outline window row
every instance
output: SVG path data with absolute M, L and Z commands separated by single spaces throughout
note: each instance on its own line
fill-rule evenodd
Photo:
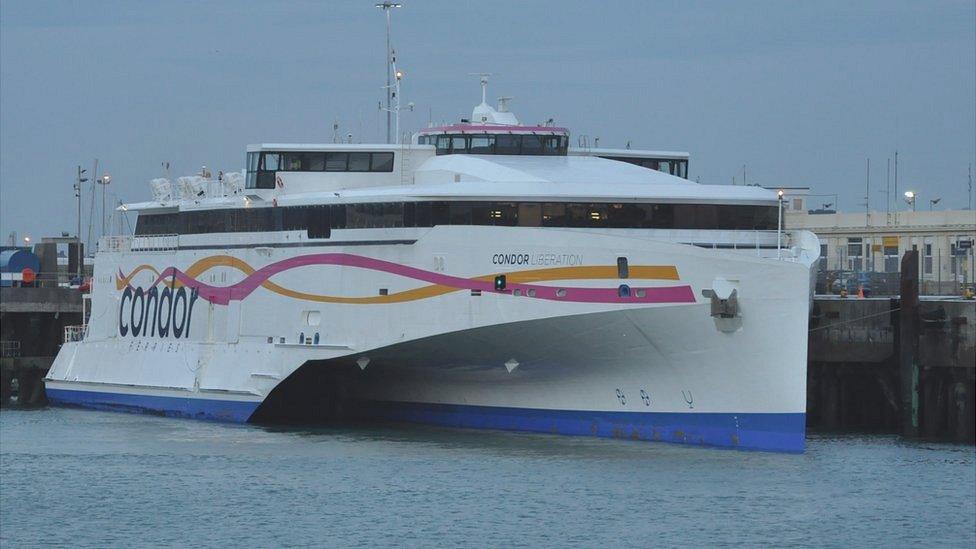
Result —
M 307 230 L 309 238 L 328 238 L 332 229 L 416 227 L 430 227 L 440 225 L 482 225 L 540 227 L 677 229 L 722 230 L 775 230 L 777 223 L 776 207 L 727 205 L 528 202 L 392 202 L 288 207 L 270 207 L 196 211 L 159 214 L 140 214 L 136 228 L 136 235 L 163 234 L 189 234 Z
M 555 135 L 518 135 L 508 134 L 486 135 L 479 134 L 471 135 L 442 135 L 420 136 L 417 143 L 435 145 L 437 155 L 452 154 L 511 155 L 539 155 L 566 156 L 568 149 L 568 137 Z
M 633 157 L 609 156 L 600 156 L 603 158 L 632 164 L 666 173 L 687 179 L 688 175 L 688 160 L 666 159 L 643 158 Z
M 316 151 L 302 152 L 248 152 L 247 157 L 247 188 L 275 188 L 275 173 L 280 171 L 295 172 L 392 172 L 394 167 L 394 152 L 334 152 Z

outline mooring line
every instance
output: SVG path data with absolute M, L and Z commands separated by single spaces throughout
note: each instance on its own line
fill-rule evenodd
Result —
M 887 315 L 893 312 L 901 311 L 901 307 L 895 307 L 897 308 L 890 309 L 883 312 L 877 313 L 843 321 L 827 325 L 814 328 L 808 330 L 808 333 L 828 328 L 835 326 L 846 324 L 878 316 Z

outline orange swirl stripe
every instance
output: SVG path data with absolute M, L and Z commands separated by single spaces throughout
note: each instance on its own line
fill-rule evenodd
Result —
M 288 289 L 268 280 L 264 280 L 259 286 L 283 296 L 315 302 L 357 304 L 397 303 L 428 298 L 458 291 L 465 289 L 442 284 L 432 284 L 422 287 L 389 294 L 365 297 L 344 297 L 315 294 Z M 497 274 L 505 274 L 509 283 L 516 284 L 562 280 L 595 280 L 618 279 L 619 274 L 616 266 L 577 266 L 573 267 L 559 267 L 509 272 Z M 239 258 L 227 255 L 215 255 L 195 261 L 184 273 L 194 280 L 211 269 L 218 267 L 226 267 L 235 269 L 249 276 L 256 272 L 254 268 Z M 677 269 L 673 266 L 630 266 L 628 279 L 679 280 Z M 148 270 L 159 276 L 159 271 L 148 265 L 139 265 L 127 276 L 122 276 L 120 271 L 117 281 L 117 289 L 124 289 L 139 272 Z M 490 274 L 467 279 L 472 281 L 491 282 L 496 274 Z M 171 281 L 167 280 L 163 283 L 174 288 L 183 285 L 179 280 Z

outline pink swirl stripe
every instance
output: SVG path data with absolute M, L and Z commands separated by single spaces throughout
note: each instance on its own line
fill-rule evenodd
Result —
M 694 293 L 689 285 L 654 287 L 630 287 L 630 297 L 621 297 L 617 288 L 556 287 L 533 284 L 510 283 L 504 291 L 496 292 L 493 282 L 463 278 L 424 270 L 382 260 L 342 253 L 322 253 L 295 257 L 272 263 L 255 271 L 238 283 L 223 287 L 213 286 L 192 278 L 173 266 L 163 270 L 152 285 L 157 285 L 167 279 L 174 278 L 186 286 L 197 290 L 200 297 L 214 304 L 225 305 L 232 300 L 243 300 L 273 275 L 299 267 L 314 265 L 338 265 L 384 272 L 408 278 L 459 289 L 510 294 L 517 289 L 523 296 L 549 300 L 588 303 L 696 303 Z M 534 296 L 527 295 L 530 290 L 534 290 Z M 638 289 L 644 294 L 638 298 Z

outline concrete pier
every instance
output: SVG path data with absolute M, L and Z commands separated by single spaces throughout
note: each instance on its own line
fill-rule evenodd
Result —
M 82 294 L 78 289 L 54 287 L 0 287 L 0 406 L 10 405 L 15 394 L 17 406 L 39 406 L 46 403 L 43 380 L 63 342 L 65 326 L 82 324 Z
M 903 258 L 902 296 L 895 298 L 843 298 L 822 295 L 815 298 L 810 327 L 808 370 L 808 427 L 813 430 L 856 430 L 897 433 L 910 437 L 976 443 L 976 301 L 959 298 L 918 298 L 917 255 L 909 251 Z

